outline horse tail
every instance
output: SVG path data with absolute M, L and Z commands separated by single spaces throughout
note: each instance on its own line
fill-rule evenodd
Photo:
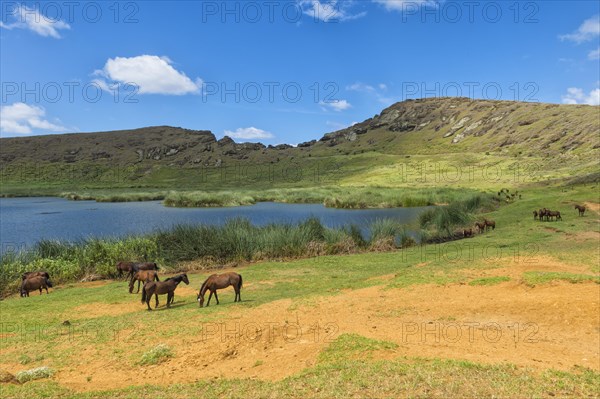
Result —
M 52 288 L 53 286 L 52 282 L 50 281 L 48 277 L 45 278 L 45 283 L 48 287 Z
M 155 270 L 159 270 L 159 268 L 157 264 L 158 263 L 153 263 Z
M 239 289 L 241 289 L 243 284 L 243 281 L 242 276 L 243 275 L 239 274 Z
M 155 280 L 160 282 L 158 275 L 159 274 L 155 274 L 154 276 Z

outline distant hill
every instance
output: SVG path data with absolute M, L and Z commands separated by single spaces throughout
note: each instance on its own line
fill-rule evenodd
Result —
M 471 151 L 505 152 L 551 156 L 558 153 L 587 151 L 600 148 L 600 107 L 581 105 L 565 105 L 504 101 L 472 100 L 465 98 L 442 98 L 434 99 L 410 100 L 394 104 L 372 118 L 348 128 L 325 135 L 320 141 L 329 146 L 334 146 L 350 142 L 355 146 L 377 148 L 384 152 L 401 154 L 408 151 L 415 153 L 441 153 Z
M 398 156 L 475 153 L 554 160 L 558 157 L 574 165 L 589 164 L 599 156 L 600 140 L 600 107 L 581 105 L 565 105 L 503 101 L 473 100 L 466 98 L 433 98 L 400 102 L 383 110 L 380 114 L 348 128 L 326 134 L 322 138 L 302 143 L 295 147 L 289 145 L 267 146 L 260 143 L 237 143 L 227 136 L 219 140 L 209 131 L 198 131 L 166 126 L 149 127 L 132 130 L 6 138 L 0 139 L 0 165 L 5 171 L 9 165 L 69 165 L 73 164 L 120 165 L 143 165 L 145 175 L 153 174 L 155 169 L 213 167 L 250 162 L 264 164 L 299 162 L 304 159 L 320 159 L 374 153 Z

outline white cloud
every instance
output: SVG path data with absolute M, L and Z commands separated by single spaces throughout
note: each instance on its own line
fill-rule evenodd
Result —
M 24 5 L 18 5 L 13 14 L 11 13 L 15 21 L 11 23 L 6 23 L 0 22 L 0 27 L 8 30 L 17 29 L 27 29 L 44 37 L 62 38 L 58 30 L 66 30 L 70 29 L 70 25 L 60 20 L 47 17 L 40 13 L 37 8 L 28 8 Z
M 0 132 L 4 133 L 19 134 L 30 134 L 35 129 L 52 131 L 56 132 L 69 130 L 67 128 L 50 122 L 44 118 L 46 113 L 43 107 L 31 106 L 20 102 L 15 104 L 0 107 Z
M 572 87 L 567 89 L 567 94 L 561 97 L 564 104 L 579 104 L 596 105 L 600 105 L 600 88 L 593 89 L 588 95 L 580 88 L 576 88 Z
M 346 86 L 346 90 L 350 91 L 365 92 L 373 92 L 376 90 L 373 86 L 359 82 L 356 82 L 351 85 Z
M 438 5 L 437 1 L 431 0 L 371 0 L 375 3 L 382 5 L 386 10 L 391 11 L 405 11 L 409 9 L 409 6 L 416 5 L 416 6 L 431 5 Z
M 339 100 L 335 101 L 329 102 L 324 102 L 322 101 L 318 103 L 322 106 L 323 111 L 324 110 L 328 108 L 335 111 L 339 112 L 348 109 L 352 107 L 350 103 L 346 100 Z
M 588 59 L 592 60 L 596 60 L 600 59 L 600 46 L 598 49 L 590 51 L 588 54 Z
M 592 40 L 599 36 L 600 36 L 600 15 L 596 15 L 584 21 L 575 32 L 559 36 L 562 41 L 566 40 L 576 42 L 577 44 Z
M 224 134 L 232 138 L 237 139 L 269 139 L 274 138 L 273 134 L 267 131 L 253 127 L 246 128 L 239 128 L 234 131 L 225 130 Z
M 298 4 L 302 9 L 303 13 L 317 19 L 326 22 L 345 21 L 360 18 L 366 15 L 366 12 L 363 12 L 355 14 L 350 14 L 350 9 L 352 5 L 352 1 L 324 0 L 298 0 Z
M 376 87 L 371 85 L 358 82 L 353 83 L 353 84 L 346 86 L 346 90 L 369 94 L 370 96 L 374 96 L 378 102 L 382 104 L 389 105 L 393 103 L 394 99 L 384 94 L 388 89 L 387 84 L 381 83 L 377 84 Z
M 172 65 L 172 61 L 167 57 L 161 57 L 153 55 L 142 55 L 133 57 L 117 57 L 108 59 L 103 69 L 95 72 L 95 74 L 110 80 L 112 84 L 132 84 L 139 87 L 139 94 L 155 94 L 182 95 L 192 93 L 198 93 L 203 81 L 198 78 L 194 82 L 184 73 L 176 70 Z M 97 78 L 94 82 L 102 87 L 108 87 L 110 84 Z

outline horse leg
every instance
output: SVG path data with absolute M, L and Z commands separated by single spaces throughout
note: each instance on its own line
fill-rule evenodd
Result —
M 48 288 L 49 287 L 45 286 L 46 293 L 49 294 L 48 289 Z
M 157 308 L 159 304 L 158 295 L 159 294 L 155 293 L 155 308 Z
M 146 302 L 148 310 L 149 311 L 151 311 L 152 310 L 149 304 L 151 296 L 152 296 L 152 291 L 151 293 L 149 289 L 148 291 L 146 291 Z M 145 287 L 142 289 L 146 290 L 146 288 Z
M 172 294 L 170 291 L 167 295 L 167 300 L 166 307 L 169 308 L 170 308 L 171 298 L 172 298 Z
M 209 297 L 207 303 L 206 307 L 207 306 L 208 307 L 210 303 L 211 297 L 212 299 L 213 291 L 210 291 Z
M 217 294 L 217 290 L 215 290 L 214 294 L 216 299 L 216 300 L 218 306 L 219 302 Z
M 141 282 L 139 279 L 138 282 L 137 290 L 136 294 L 139 293 L 140 288 L 140 284 Z
M 42 287 L 39 288 L 40 295 L 42 295 Z

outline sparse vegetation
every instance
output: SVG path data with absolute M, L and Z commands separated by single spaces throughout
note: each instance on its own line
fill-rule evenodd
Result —
M 469 282 L 469 285 L 474 286 L 484 286 L 500 284 L 500 283 L 510 281 L 510 278 L 506 276 L 496 276 L 492 277 L 488 277 L 476 279 Z
M 40 367 L 28 370 L 21 371 L 16 374 L 15 377 L 20 383 L 24 383 L 30 381 L 51 377 L 54 373 L 53 369 L 43 366 L 45 367 Z
M 552 272 L 532 271 L 524 273 L 523 280 L 526 284 L 533 286 L 546 283 L 553 281 L 566 281 L 572 283 L 580 283 L 588 281 L 594 282 L 600 285 L 600 276 L 594 275 L 578 274 L 562 272 Z
M 163 344 L 159 344 L 147 352 L 144 353 L 141 358 L 137 364 L 142 365 L 155 365 L 161 363 L 174 356 L 172 349 L 167 345 Z

